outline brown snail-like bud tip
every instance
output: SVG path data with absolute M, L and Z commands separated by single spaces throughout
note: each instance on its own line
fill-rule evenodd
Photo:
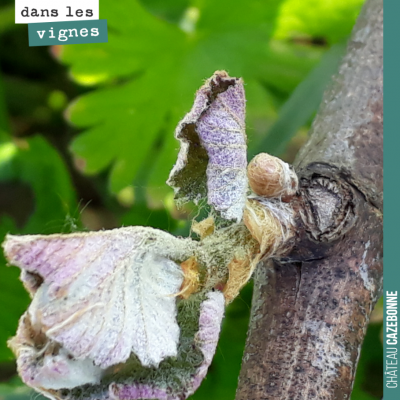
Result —
M 260 153 L 252 159 L 248 166 L 247 171 L 249 184 L 254 193 L 260 196 L 269 198 L 276 197 L 280 197 L 286 200 L 288 197 L 292 196 L 297 192 L 298 180 L 295 173 L 288 164 L 278 158 L 265 153 Z

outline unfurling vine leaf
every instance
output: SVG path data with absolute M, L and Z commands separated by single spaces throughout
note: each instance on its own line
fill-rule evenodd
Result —
M 220 212 L 223 219 L 241 221 L 245 204 L 248 185 L 246 172 L 247 160 L 247 148 L 245 128 L 245 97 L 242 79 L 232 78 L 224 71 L 217 71 L 197 92 L 195 101 L 192 109 L 179 124 L 176 130 L 175 137 L 180 140 L 181 146 L 177 161 L 171 172 L 167 183 L 175 189 L 176 197 L 179 202 L 191 200 L 197 201 L 207 196 L 208 202 L 216 211 Z

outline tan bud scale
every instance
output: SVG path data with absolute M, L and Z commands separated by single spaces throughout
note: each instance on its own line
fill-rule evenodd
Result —
M 252 159 L 248 166 L 247 173 L 250 187 L 257 195 L 267 197 L 267 198 L 280 197 L 285 201 L 296 193 L 298 185 L 298 180 L 295 173 L 288 164 L 278 158 L 265 153 L 260 153 Z

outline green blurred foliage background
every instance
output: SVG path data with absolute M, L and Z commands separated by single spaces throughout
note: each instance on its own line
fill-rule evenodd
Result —
M 172 192 L 164 183 L 176 158 L 178 145 L 173 136 L 174 127 L 191 107 L 195 91 L 215 70 L 225 69 L 233 76 L 243 76 L 246 85 L 249 158 L 262 150 L 277 155 L 290 162 L 305 140 L 325 87 L 336 70 L 347 40 L 364 0 L 128 0 L 101 0 L 100 17 L 108 20 L 109 43 L 29 48 L 27 25 L 15 25 L 13 0 L 3 0 L 0 11 L 0 242 L 6 233 L 48 233 L 111 228 L 126 225 L 149 225 L 180 235 L 188 235 L 190 218 L 197 212 L 193 209 L 176 210 Z M 190 398 L 198 400 L 234 400 L 249 317 L 252 289 L 250 283 L 227 309 L 216 355 L 207 377 L 198 391 Z M 0 254 L 0 399 L 28 400 L 32 395 L 15 374 L 15 362 L 5 343 L 15 332 L 19 317 L 27 307 L 29 299 L 18 279 L 17 268 L 7 268 Z M 370 400 L 382 397 L 382 304 L 377 304 L 361 354 L 352 400 Z

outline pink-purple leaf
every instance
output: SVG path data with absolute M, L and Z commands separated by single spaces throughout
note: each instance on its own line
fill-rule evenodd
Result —
M 181 400 L 185 399 L 195 392 L 206 375 L 213 358 L 217 346 L 222 320 L 224 314 L 225 302 L 223 294 L 218 291 L 207 293 L 206 299 L 200 304 L 199 330 L 195 333 L 193 348 L 199 348 L 203 356 L 203 361 L 196 369 L 193 375 L 188 382 L 182 382 L 183 386 L 177 390 L 165 387 L 160 387 L 156 384 L 152 382 L 145 384 L 141 383 L 121 384 L 112 384 L 109 389 L 111 399 L 128 400 L 152 399 L 165 400 Z
M 49 339 L 59 343 L 76 359 L 91 359 L 95 365 L 104 368 L 126 361 L 133 351 L 144 366 L 156 366 L 166 357 L 176 356 L 179 337 L 179 329 L 176 319 L 176 298 L 173 294 L 178 293 L 184 277 L 177 261 L 182 261 L 192 254 L 194 244 L 189 240 L 179 239 L 159 230 L 139 227 L 128 227 L 107 231 L 58 235 L 8 236 L 4 246 L 5 253 L 10 263 L 24 270 L 23 277 L 34 294 L 28 313 L 33 330 L 42 332 Z M 35 286 L 31 283 L 35 278 L 42 281 Z
M 242 80 L 230 77 L 225 71 L 217 71 L 197 92 L 193 107 L 179 124 L 174 135 L 180 142 L 181 146 L 177 161 L 167 182 L 175 191 L 176 199 L 181 202 L 192 200 L 196 202 L 201 199 L 207 197 L 208 203 L 226 219 L 240 221 L 242 217 L 246 197 L 247 185 L 246 167 L 247 163 L 247 150 L 245 128 L 245 94 Z

